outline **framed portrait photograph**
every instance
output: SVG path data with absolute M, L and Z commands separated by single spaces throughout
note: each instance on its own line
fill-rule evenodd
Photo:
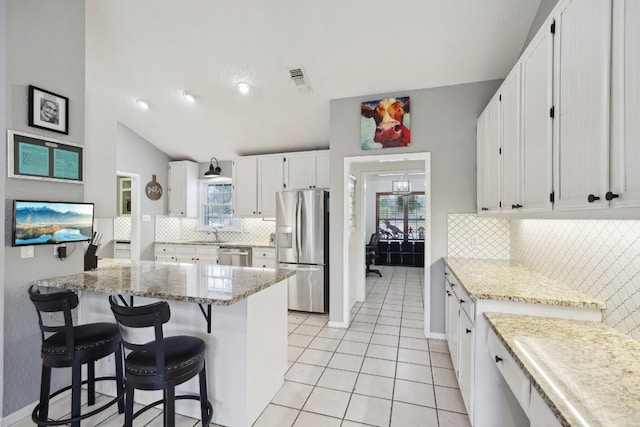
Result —
M 29 85 L 29 102 L 28 125 L 34 127 L 64 134 L 68 134 L 68 108 L 69 102 L 68 98 L 37 87 Z

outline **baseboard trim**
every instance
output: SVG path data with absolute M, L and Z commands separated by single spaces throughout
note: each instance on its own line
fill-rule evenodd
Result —
M 431 332 L 428 337 L 428 338 L 433 339 L 444 340 L 446 339 L 446 335 L 442 333 L 435 333 Z
M 36 401 L 20 409 L 7 416 L 2 418 L 1 423 L 1 427 L 7 427 L 25 418 L 30 416 L 35 406 L 38 402 Z M 52 399 L 51 402 L 52 402 L 58 399 Z
M 349 322 L 343 322 L 329 321 L 328 324 L 329 327 L 345 329 L 347 329 L 349 325 Z

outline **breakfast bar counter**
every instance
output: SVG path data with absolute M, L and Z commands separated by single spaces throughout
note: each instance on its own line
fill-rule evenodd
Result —
M 115 321 L 106 295 L 121 295 L 125 302 L 132 298 L 134 305 L 144 305 L 160 300 L 169 301 L 172 317 L 164 327 L 166 335 L 192 335 L 203 339 L 207 344 L 207 375 L 210 400 L 214 409 L 212 423 L 228 426 L 251 426 L 282 385 L 287 367 L 287 291 L 292 272 L 210 264 L 191 264 L 101 259 L 96 270 L 70 275 L 34 281 L 37 286 L 77 290 L 81 299 L 77 323 Z M 198 419 L 199 409 L 197 402 L 179 400 L 175 411 Z M 96 365 L 96 376 L 112 375 L 113 364 L 107 360 Z M 157 392 L 138 392 L 135 401 L 145 404 L 160 398 Z M 183 391 L 198 393 L 197 381 L 190 381 L 181 386 Z M 112 384 L 100 392 L 113 395 Z M 206 332 L 209 323 L 211 332 Z

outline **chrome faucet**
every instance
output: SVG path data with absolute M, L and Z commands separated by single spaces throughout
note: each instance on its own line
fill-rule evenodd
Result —
M 215 237 L 215 241 L 219 241 L 219 239 L 218 232 L 216 228 L 213 228 L 211 232 L 210 230 L 208 233 L 209 234 L 213 233 Z

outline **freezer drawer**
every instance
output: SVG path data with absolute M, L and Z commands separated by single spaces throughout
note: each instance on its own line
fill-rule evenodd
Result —
M 288 299 L 288 308 L 292 310 L 323 313 L 328 312 L 328 293 L 325 266 L 286 264 L 281 263 L 277 267 L 282 270 L 292 270 L 296 271 L 295 280 L 289 280 Z

